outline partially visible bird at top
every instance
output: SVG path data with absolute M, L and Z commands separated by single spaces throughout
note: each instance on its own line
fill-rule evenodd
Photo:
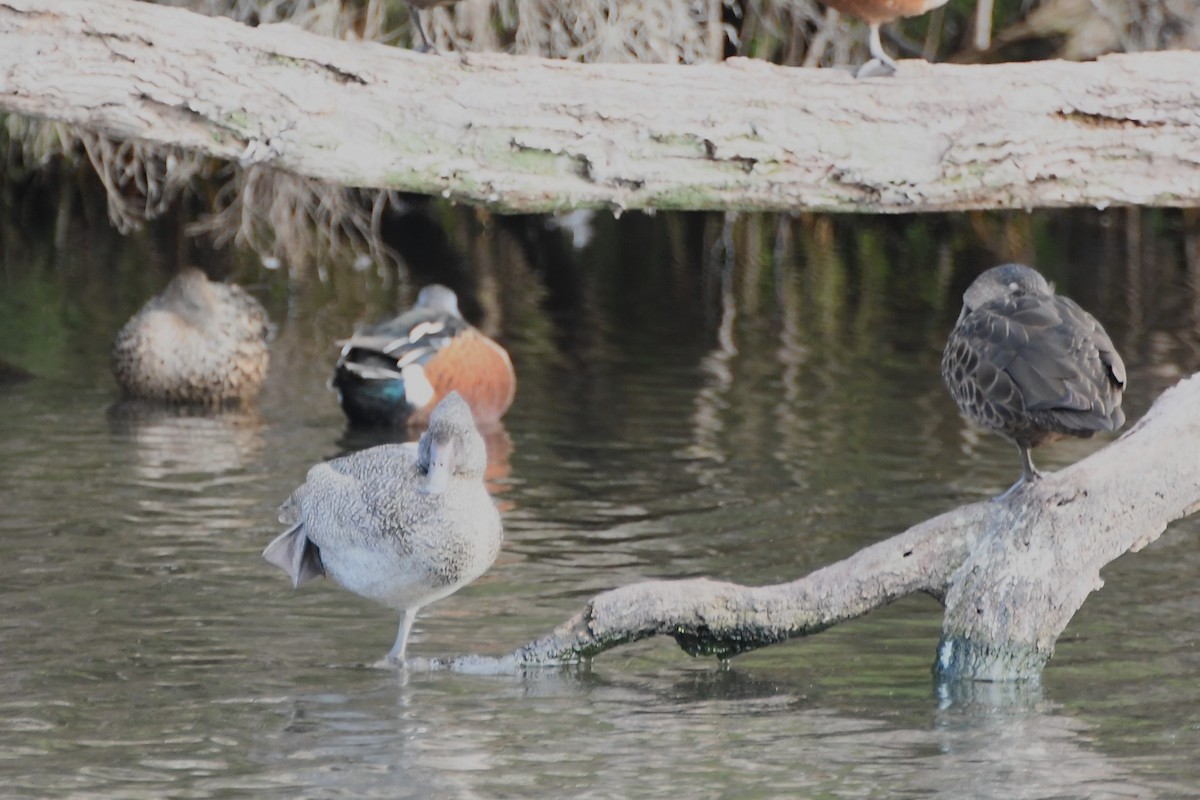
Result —
M 820 0 L 826 5 L 862 20 L 868 24 L 870 33 L 869 47 L 872 58 L 858 70 L 858 77 L 875 77 L 895 74 L 898 65 L 886 52 L 883 48 L 880 36 L 880 25 L 903 17 L 918 16 L 946 4 L 947 0 Z
M 420 14 L 420 10 L 432 9 L 436 7 L 456 4 L 460 0 L 406 0 L 410 17 L 410 22 L 416 29 L 421 40 L 421 45 L 415 49 L 421 52 L 437 52 L 426 32 Z
M 487 457 L 483 440 L 462 397 L 452 392 L 434 410 L 428 427 L 415 447 L 411 443 L 382 445 L 316 465 L 280 509 L 280 521 L 290 526 L 263 550 L 263 557 L 289 574 L 294 586 L 327 574 L 347 589 L 402 613 L 401 622 L 388 660 L 404 664 L 408 636 L 419 609 L 458 590 L 484 573 L 494 561 L 501 545 L 502 529 L 499 513 L 483 483 Z
M 263 305 L 237 285 L 210 281 L 201 269 L 187 268 L 180 272 L 159 295 L 148 301 L 118 332 L 112 350 L 112 366 L 117 381 L 128 396 L 171 403 L 202 405 L 232 404 L 253 399 L 262 387 L 269 364 L 268 342 L 272 329 Z
M 1016 444 L 1021 456 L 1022 476 L 1001 498 L 1041 476 L 1031 459 L 1030 449 L 1066 435 L 1087 438 L 1099 431 L 1117 431 L 1126 419 L 1121 407 L 1127 371 L 1109 336 L 1094 317 L 1069 298 L 1055 294 L 1052 286 L 1035 270 L 1022 264 L 1006 264 L 984 271 L 966 291 L 960 316 L 949 336 L 941 364 L 943 379 L 962 413 L 972 423 L 995 432 Z
M 396 317 L 357 332 L 343 345 L 332 382 L 343 409 L 352 424 L 363 426 L 424 426 L 432 409 L 451 391 L 457 391 L 469 405 L 478 424 L 487 427 L 495 424 L 510 407 L 515 396 L 516 380 L 512 362 L 504 348 L 465 321 L 460 313 L 456 294 L 445 286 L 434 284 L 423 287 L 413 308 Z

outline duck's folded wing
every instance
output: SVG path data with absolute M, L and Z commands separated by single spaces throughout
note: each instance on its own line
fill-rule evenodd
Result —
M 1026 343 L 1018 347 L 1006 369 L 1020 388 L 1028 411 L 1051 414 L 1059 426 L 1072 431 L 1116 430 L 1125 420 L 1120 408 L 1124 380 L 1124 366 L 1103 329 L 1093 317 L 1065 298 L 1056 298 L 1056 323 L 1044 326 L 1039 324 L 1026 329 Z

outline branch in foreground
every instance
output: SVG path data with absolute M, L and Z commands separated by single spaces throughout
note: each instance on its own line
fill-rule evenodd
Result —
M 617 646 L 657 635 L 670 635 L 687 653 L 725 658 L 792 638 L 813 634 L 919 591 L 941 597 L 947 589 L 952 574 L 975 544 L 994 508 L 990 502 L 971 504 L 934 518 L 798 580 L 773 586 L 749 587 L 706 579 L 643 582 L 611 590 L 593 598 L 581 612 L 547 635 L 497 659 L 475 656 L 433 660 L 433 668 L 500 671 L 520 666 L 579 662 Z
M 490 54 L 433 56 L 367 43 L 327 39 L 286 25 L 246 26 L 169 7 L 126 0 L 0 0 L 0 110 L 74 123 L 115 137 L 176 146 L 229 160 L 261 164 L 339 184 L 437 195 L 506 212 L 545 212 L 579 207 L 900 212 L 1118 204 L 1200 206 L 1200 53 L 1181 51 L 1115 56 L 1088 63 L 1051 62 L 973 66 L 903 62 L 896 78 L 858 81 L 842 71 L 784 68 L 745 58 L 698 66 L 587 64 Z
M 791 583 L 756 588 L 704 579 L 647 582 L 619 588 L 594 597 L 582 611 L 549 634 L 501 657 L 468 656 L 432 660 L 430 668 L 504 673 L 525 666 L 575 663 L 620 645 L 657 635 L 671 635 L 688 654 L 727 657 L 792 638 L 813 634 L 918 591 L 946 597 L 947 607 L 935 670 L 946 679 L 1013 680 L 1037 677 L 1050 657 L 1057 638 L 1091 591 L 1100 587 L 1099 569 L 1127 551 L 1136 551 L 1158 537 L 1169 522 L 1200 510 L 1200 383 L 1200 373 L 1169 389 L 1125 436 L 1078 463 L 1010 495 L 1005 501 L 973 503 L 939 516 Z

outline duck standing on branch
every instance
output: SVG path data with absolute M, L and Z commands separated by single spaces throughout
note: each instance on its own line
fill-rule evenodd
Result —
M 867 23 L 870 31 L 869 46 L 872 60 L 863 65 L 856 74 L 860 77 L 871 77 L 893 75 L 897 68 L 897 63 L 884 52 L 880 36 L 880 25 L 903 17 L 918 16 L 946 4 L 947 0 L 820 0 L 826 5 L 838 11 L 858 18 Z
M 965 292 L 962 311 L 946 345 L 941 365 L 943 378 L 958 407 L 970 422 L 999 434 L 1019 447 L 1023 476 L 1001 498 L 1024 484 L 1041 478 L 1031 459 L 1030 449 L 1066 435 L 1088 438 L 1098 431 L 1117 431 L 1126 419 L 1121 407 L 1127 374 L 1122 360 L 1101 324 L 1072 300 L 1055 294 L 1052 286 L 1035 269 L 1019 264 L 1006 264 L 984 271 Z
M 256 396 L 263 384 L 269 364 L 268 341 L 272 329 L 264 307 L 239 286 L 210 281 L 200 269 L 188 268 L 179 273 L 160 294 L 147 302 L 118 332 L 112 351 L 113 373 L 127 396 L 178 404 L 217 405 L 247 401 Z
M 463 320 L 454 291 L 436 283 L 422 289 L 413 308 L 397 317 L 360 331 L 344 344 L 332 378 L 343 409 L 352 424 L 364 426 L 421 426 L 428 420 L 430 411 L 451 391 L 457 391 L 469 405 L 478 425 L 493 426 L 511 406 L 515 395 L 516 381 L 512 363 L 505 349 Z
M 407 639 L 419 609 L 458 590 L 483 574 L 495 560 L 502 541 L 500 516 L 482 481 L 487 462 L 485 446 L 464 400 L 453 392 L 434 409 L 429 426 L 415 448 L 410 444 L 382 445 L 316 465 L 280 509 L 280 521 L 291 526 L 264 549 L 263 557 L 289 574 L 295 588 L 313 578 L 328 574 L 347 589 L 398 611 L 403 615 L 389 661 L 403 664 Z

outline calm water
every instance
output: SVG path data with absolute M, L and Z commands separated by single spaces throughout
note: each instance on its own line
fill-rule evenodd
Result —
M 147 233 L 120 241 L 98 224 L 67 231 L 4 229 L 0 259 L 0 336 L 5 360 L 35 375 L 0 385 L 0 796 L 105 798 L 886 797 L 1105 798 L 1200 797 L 1200 600 L 1196 521 L 1175 525 L 1143 553 L 1118 560 L 1065 634 L 1039 688 L 938 691 L 929 674 L 941 613 L 934 600 L 917 596 L 823 634 L 738 657 L 728 669 L 686 656 L 666 639 L 605 652 L 589 666 L 495 677 L 397 672 L 370 667 L 392 644 L 397 618 L 325 581 L 296 590 L 258 554 L 278 530 L 274 510 L 314 462 L 378 440 L 348 434 L 327 382 L 339 335 L 404 303 L 384 272 L 371 269 L 268 271 L 243 261 L 208 265 L 233 274 L 266 302 L 278 327 L 269 384 L 255 409 L 212 418 L 117 405 L 106 352 L 117 327 L 177 268 L 180 250 Z M 789 580 L 955 505 L 1000 491 L 1016 476 L 1017 458 L 1008 445 L 964 428 L 941 385 L 936 362 L 964 286 L 977 271 L 1009 257 L 1028 257 L 1106 322 L 1131 366 L 1130 417 L 1136 419 L 1161 389 L 1199 366 L 1200 226 L 1193 217 L 1107 214 L 907 220 L 741 219 L 733 230 L 734 260 L 721 259 L 719 218 L 599 219 L 586 245 L 521 251 L 518 235 L 464 226 L 452 238 L 487 291 L 467 301 L 511 347 L 521 382 L 491 473 L 507 529 L 503 554 L 483 579 L 421 613 L 409 649 L 414 655 L 501 654 L 545 633 L 598 591 L 644 579 L 706 575 L 754 584 Z M 1071 442 L 1044 449 L 1038 464 L 1054 470 L 1103 443 Z

